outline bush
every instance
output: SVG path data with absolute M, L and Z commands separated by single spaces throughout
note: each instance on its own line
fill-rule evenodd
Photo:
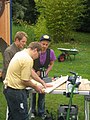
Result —
M 27 33 L 28 35 L 28 39 L 27 44 L 28 44 L 33 41 L 35 40 L 35 36 L 33 26 L 31 26 L 25 21 L 24 23 L 22 20 L 18 20 L 17 18 L 17 22 L 13 22 L 12 33 L 12 37 L 14 41 L 14 34 L 15 36 L 16 32 L 21 31 L 23 31 Z

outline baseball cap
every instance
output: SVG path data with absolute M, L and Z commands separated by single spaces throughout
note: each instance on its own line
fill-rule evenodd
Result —
M 45 40 L 50 42 L 51 41 L 50 36 L 46 35 L 44 35 L 40 38 L 40 42 L 41 41 Z

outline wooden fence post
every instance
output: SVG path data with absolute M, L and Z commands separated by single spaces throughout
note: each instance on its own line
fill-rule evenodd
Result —
M 9 46 L 11 43 L 11 32 L 12 34 L 11 25 L 11 15 L 10 6 L 11 2 L 10 4 L 11 0 L 0 0 L 0 38 L 2 38 Z

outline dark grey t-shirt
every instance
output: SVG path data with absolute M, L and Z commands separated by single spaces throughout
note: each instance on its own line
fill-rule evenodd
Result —
M 3 61 L 3 66 L 2 79 L 4 80 L 6 75 L 7 69 L 10 62 L 10 61 L 16 53 L 20 51 L 20 47 L 19 49 L 15 44 L 14 42 L 13 45 L 12 43 L 9 47 L 8 46 L 4 52 Z

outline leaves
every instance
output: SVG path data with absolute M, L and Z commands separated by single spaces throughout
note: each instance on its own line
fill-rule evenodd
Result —
M 52 0 L 38 0 L 36 3 L 38 10 L 39 11 L 41 16 L 43 16 L 43 19 L 47 20 L 46 21 L 46 26 L 44 25 L 48 30 L 49 33 L 53 39 L 54 42 L 59 42 L 62 38 L 63 35 L 65 41 L 66 40 L 70 40 L 70 35 L 72 31 L 72 30 L 76 28 L 77 25 L 78 27 L 78 20 L 77 22 L 78 15 L 79 17 L 84 9 L 84 5 L 82 4 L 82 0 L 67 0 L 69 1 L 65 0 L 56 0 L 58 1 Z M 36 23 L 39 24 L 40 20 L 39 22 Z

